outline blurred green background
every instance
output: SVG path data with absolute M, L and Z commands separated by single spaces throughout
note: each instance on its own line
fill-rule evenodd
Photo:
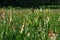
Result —
M 55 34 L 59 34 L 58 35 L 56 38 L 56 40 L 60 40 L 60 9 L 41 9 L 43 8 L 38 9 L 34 9 L 30 8 L 31 9 L 26 9 L 12 8 L 4 8 L 2 13 L 1 8 L 0 9 L 0 40 L 50 40 L 48 36 L 49 29 L 50 30 L 54 31 Z M 4 17 L 2 20 L 2 14 L 5 14 L 3 15 Z

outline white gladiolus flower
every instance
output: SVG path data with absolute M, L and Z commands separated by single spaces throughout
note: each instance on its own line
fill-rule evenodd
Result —
M 50 18 L 51 17 L 47 17 L 47 19 L 45 21 L 46 24 L 49 22 Z
M 22 33 L 24 29 L 24 25 L 23 24 L 20 32 L 21 33 Z
M 40 8 L 40 12 L 44 11 L 42 10 L 44 9 Z
M 28 33 L 27 35 L 29 38 L 30 34 L 30 33 Z

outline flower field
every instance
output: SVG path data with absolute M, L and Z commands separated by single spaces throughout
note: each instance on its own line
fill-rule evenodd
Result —
M 60 40 L 60 9 L 41 9 L 43 8 L 37 9 L 19 9 L 11 8 L 7 9 L 5 8 L 3 9 L 4 8 L 0 9 L 0 40 Z

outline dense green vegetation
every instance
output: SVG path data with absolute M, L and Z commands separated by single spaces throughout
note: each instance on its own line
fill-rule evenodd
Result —
M 53 32 L 56 34 L 58 34 L 57 39 L 58 40 L 60 40 L 60 34 L 59 36 L 60 32 L 60 9 L 33 9 L 35 10 L 29 9 L 17 9 L 12 8 L 8 9 L 3 9 L 6 10 L 2 13 L 5 13 L 4 18 L 3 20 L 1 16 L 0 17 L 0 40 L 49 40 L 48 34 L 49 30 L 55 31 Z M 57 10 L 58 10 L 58 11 L 57 12 Z M 2 15 L 2 14 L 1 13 L 1 15 Z

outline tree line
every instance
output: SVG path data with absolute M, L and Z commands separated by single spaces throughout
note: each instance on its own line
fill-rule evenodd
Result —
M 17 7 L 15 6 L 26 7 L 36 7 L 42 5 L 56 5 L 60 4 L 60 0 L 1 0 L 0 3 L 0 7 L 3 6 L 10 6 Z

